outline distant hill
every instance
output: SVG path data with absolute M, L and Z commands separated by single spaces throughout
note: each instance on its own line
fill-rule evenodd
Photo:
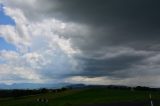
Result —
M 80 88 L 84 88 L 89 87 L 87 85 L 83 84 L 71 84 L 64 87 L 69 88 L 76 89 Z
M 4 84 L 0 84 L 0 89 L 37 89 L 42 88 L 55 89 L 63 87 L 69 85 L 67 83 L 63 83 L 51 84 L 47 84 L 33 83 L 15 83 L 10 85 Z
M 51 89 L 68 88 L 76 89 L 91 88 L 113 88 L 118 89 L 116 88 L 121 89 L 130 89 L 134 87 L 132 87 L 120 85 L 92 85 L 78 84 L 62 83 L 55 83 L 49 84 L 33 83 L 15 83 L 10 85 L 4 84 L 0 84 L 0 89 L 38 89 L 42 88 Z M 134 89 L 145 90 L 150 89 L 159 90 L 160 88 L 151 88 L 147 87 L 137 86 L 136 88 L 135 86 Z
M 129 88 L 127 86 L 115 85 L 92 85 L 78 84 L 71 84 L 65 87 L 70 88 L 74 88 L 72 89 L 77 88 L 107 88 L 105 87 L 110 88 Z
M 160 90 L 160 88 L 153 88 L 142 86 L 137 86 L 133 87 L 121 85 L 92 85 L 78 84 L 69 84 L 71 85 L 67 85 L 66 88 L 78 89 L 82 89 L 85 88 L 83 89 L 88 88 L 105 88 L 118 89 L 128 89 L 141 90 Z

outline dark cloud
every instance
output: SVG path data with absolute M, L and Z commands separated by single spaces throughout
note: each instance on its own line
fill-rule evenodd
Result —
M 80 74 L 80 75 L 92 77 L 101 76 L 109 76 L 124 77 L 124 76 L 127 77 L 129 76 L 126 76 L 128 69 L 133 68 L 134 68 L 135 65 L 140 64 L 145 60 L 146 56 L 137 54 L 138 55 L 134 54 L 121 54 L 123 55 L 119 55 L 114 57 L 105 58 L 101 59 L 87 58 L 79 58 L 79 60 L 84 61 L 83 68 L 84 69 Z M 126 73 L 119 73 L 120 71 L 124 71 L 124 69 Z
M 42 11 L 37 11 L 37 15 L 39 12 L 43 12 L 45 17 L 55 17 L 64 21 L 71 22 L 79 23 L 88 25 L 90 27 L 90 31 L 91 33 L 84 36 L 70 38 L 73 44 L 73 47 L 78 48 L 85 53 L 92 52 L 103 49 L 107 46 L 128 46 L 132 48 L 140 50 L 145 49 L 143 50 L 150 49 L 159 50 L 158 48 L 160 38 L 159 35 L 160 22 L 159 20 L 160 16 L 159 12 L 160 8 L 159 5 L 160 1 L 140 0 L 142 1 L 136 0 L 100 0 L 102 1 L 94 0 L 72 0 L 68 1 L 64 0 L 49 0 L 45 1 L 41 0 L 38 4 L 38 5 L 43 6 L 44 9 L 38 9 Z M 28 16 L 32 16 L 34 15 L 30 15 Z M 41 16 L 43 15 L 38 15 Z M 79 34 L 78 32 L 77 35 Z
M 28 8 L 28 5 L 23 4 L 21 8 L 26 8 L 28 9 L 23 9 L 26 16 L 31 19 L 35 20 L 40 21 L 44 18 L 56 18 L 59 20 L 70 23 L 75 23 L 78 25 L 85 25 L 88 29 L 85 27 L 81 29 L 81 31 L 77 32 L 75 37 L 72 33 L 58 34 L 65 38 L 70 39 L 72 47 L 78 49 L 81 53 L 75 55 L 75 59 L 79 62 L 79 66 L 83 69 L 77 73 L 69 74 L 71 73 L 65 73 L 70 76 L 76 75 L 92 77 L 101 76 L 106 76 L 121 77 L 122 79 L 128 77 L 142 75 L 146 75 L 152 71 L 157 74 L 160 56 L 159 57 L 160 49 L 160 13 L 159 15 L 160 7 L 160 1 L 156 0 L 40 0 L 38 1 L 37 5 L 33 8 Z M 84 33 L 80 33 L 84 31 L 86 30 L 89 32 L 82 34 Z
M 92 32 L 87 35 L 76 38 L 70 38 L 72 42 L 73 47 L 75 47 L 82 51 L 86 58 L 81 58 L 81 61 L 83 61 L 84 75 L 88 76 L 92 76 L 115 75 L 111 73 L 119 72 L 125 70 L 124 74 L 128 75 L 129 71 L 127 69 L 135 68 L 135 64 L 139 64 L 146 59 L 151 57 L 159 53 L 160 29 L 160 15 L 159 13 L 160 9 L 159 5 L 160 3 L 159 1 L 141 0 L 100 0 L 102 1 L 94 0 L 89 0 L 85 1 L 79 0 L 71 0 L 69 1 L 64 0 L 58 1 L 59 7 L 56 8 L 58 9 L 52 10 L 56 13 L 55 16 L 64 21 L 77 22 L 75 23 L 85 24 L 90 27 L 90 32 Z M 128 54 L 120 55 L 113 58 L 95 59 L 93 58 L 104 56 L 108 52 L 122 52 L 125 50 L 111 51 L 106 50 L 110 47 L 113 48 L 120 47 L 133 49 L 138 52 L 143 51 L 150 52 L 154 52 L 153 55 L 148 56 L 142 55 L 135 55 L 134 56 L 132 52 L 128 52 Z M 57 14 L 60 14 L 60 16 L 56 15 Z M 87 58 L 90 57 L 90 59 Z
M 160 31 L 159 32 L 160 26 L 160 19 L 159 21 L 160 16 L 159 12 L 160 8 L 159 6 L 160 2 L 156 0 L 153 1 L 149 0 L 93 0 L 68 0 L 70 1 L 62 0 L 39 0 L 41 1 L 37 2 L 38 8 L 36 5 L 31 11 L 24 9 L 25 11 L 26 16 L 30 17 L 30 19 L 38 18 L 55 17 L 59 20 L 70 22 L 80 23 L 81 24 L 85 24 L 89 26 L 92 33 L 87 35 L 83 38 L 79 39 L 75 38 L 71 38 L 74 44 L 74 46 L 76 46 L 80 49 L 88 50 L 93 49 L 95 48 L 93 47 L 102 48 L 107 45 L 115 45 L 130 46 L 133 48 L 140 49 L 144 49 L 153 48 L 153 45 L 158 45 L 160 39 L 159 35 Z M 28 5 L 25 5 L 21 8 L 26 7 L 26 9 Z M 33 15 L 32 13 L 33 9 L 35 11 Z M 83 42 L 88 42 L 84 44 L 83 43 Z

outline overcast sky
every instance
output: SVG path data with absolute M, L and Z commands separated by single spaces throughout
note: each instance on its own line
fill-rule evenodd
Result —
M 113 84 L 134 86 L 139 85 L 155 87 L 160 87 L 160 12 L 160 2 L 153 0 L 0 0 L 0 76 L 0 83 L 12 84 L 13 83 L 73 83 L 96 84 Z

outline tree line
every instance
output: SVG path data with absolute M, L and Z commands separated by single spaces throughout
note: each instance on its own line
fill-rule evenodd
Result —
M 0 90 L 0 98 L 15 97 L 27 96 L 31 95 L 35 95 L 49 92 L 53 92 L 56 93 L 61 92 L 67 90 L 67 88 L 54 89 L 50 89 L 43 88 L 39 89 L 35 89 L 31 90 L 29 89 L 23 90 L 25 89 L 20 89 L 6 90 Z

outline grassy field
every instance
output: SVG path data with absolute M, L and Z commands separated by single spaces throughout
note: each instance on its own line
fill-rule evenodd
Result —
M 93 89 L 74 90 L 68 90 L 63 92 L 57 93 L 53 93 L 53 92 L 37 95 L 33 96 L 29 96 L 16 98 L 6 98 L 0 99 L 0 106 L 75 106 L 85 104 L 104 103 L 120 102 L 133 101 L 144 101 L 149 100 L 149 93 L 153 94 L 152 95 L 152 98 L 156 100 L 160 100 L 160 92 L 156 91 L 152 92 L 146 91 L 137 91 L 123 90 L 119 90 L 100 88 L 95 89 L 91 88 Z M 36 99 L 38 98 L 46 98 L 48 99 L 48 103 L 37 102 Z

